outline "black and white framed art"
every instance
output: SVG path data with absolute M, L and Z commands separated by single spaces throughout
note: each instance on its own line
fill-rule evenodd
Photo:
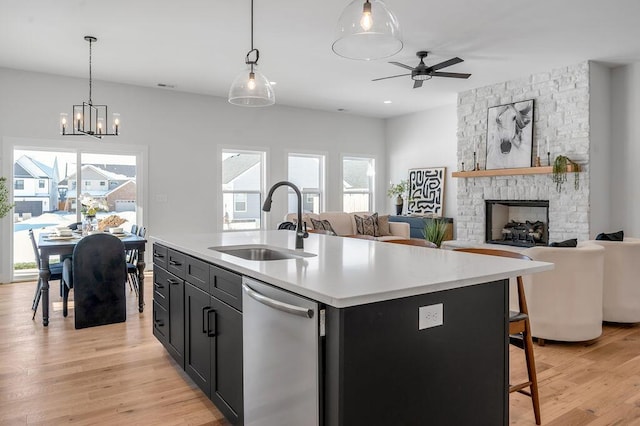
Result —
M 409 176 L 408 214 L 430 215 L 440 217 L 443 215 L 443 203 L 445 174 L 446 168 L 442 167 L 436 168 L 409 169 Z
M 522 168 L 532 166 L 533 152 L 533 124 L 534 100 L 527 100 L 488 108 L 487 121 L 486 169 Z

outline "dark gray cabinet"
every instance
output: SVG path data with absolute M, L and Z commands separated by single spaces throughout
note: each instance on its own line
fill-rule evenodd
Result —
M 177 345 L 181 342 L 182 366 L 189 376 L 212 401 L 232 424 L 242 424 L 243 410 L 241 276 L 219 267 L 174 250 L 159 246 L 167 251 L 160 260 L 165 262 L 166 270 L 156 264 L 154 268 L 154 334 L 176 359 Z M 180 333 L 181 340 L 177 338 Z

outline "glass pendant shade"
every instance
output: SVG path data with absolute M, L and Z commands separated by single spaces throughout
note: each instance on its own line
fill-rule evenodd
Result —
M 228 100 L 231 104 L 242 106 L 254 107 L 269 106 L 275 104 L 275 95 L 272 87 L 268 79 L 261 73 L 257 69 L 257 65 L 249 66 L 246 71 L 240 73 L 234 80 L 229 91 Z
M 371 60 L 389 57 L 399 52 L 403 46 L 398 20 L 381 0 L 353 0 L 343 11 L 338 21 L 335 41 L 332 46 L 333 51 L 338 55 L 349 59 L 366 60 Z

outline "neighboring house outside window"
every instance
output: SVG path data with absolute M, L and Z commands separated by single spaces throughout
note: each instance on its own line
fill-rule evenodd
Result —
M 375 159 L 367 157 L 343 156 L 342 176 L 343 182 L 343 210 L 347 212 L 352 212 L 373 211 L 374 201 L 374 193 Z
M 300 190 L 303 196 L 303 204 L 302 208 L 303 212 L 312 213 L 321 213 L 324 209 L 324 167 L 325 159 L 324 155 L 301 154 L 297 153 L 290 153 L 288 156 L 288 180 L 297 186 Z M 297 198 L 295 192 L 289 188 L 288 205 L 288 212 L 293 213 L 297 212 Z
M 262 225 L 262 193 L 264 186 L 264 176 L 266 152 L 262 151 L 246 151 L 222 149 L 222 189 L 223 201 L 222 205 L 223 231 L 255 229 L 260 229 Z

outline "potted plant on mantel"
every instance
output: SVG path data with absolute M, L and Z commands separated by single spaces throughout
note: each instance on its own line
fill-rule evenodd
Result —
M 0 219 L 6 216 L 9 211 L 14 207 L 15 204 L 9 203 L 9 195 L 8 190 L 5 183 L 7 178 L 3 177 L 0 177 Z
M 408 180 L 401 180 L 399 184 L 392 184 L 387 192 L 388 196 L 391 198 L 396 197 L 395 203 L 396 207 L 396 214 L 401 216 L 403 208 L 404 200 L 403 196 L 407 193 L 408 189 Z
M 558 192 L 561 192 L 562 186 L 567 180 L 567 172 L 571 169 L 574 173 L 574 186 L 575 190 L 579 189 L 579 177 L 580 167 L 577 163 L 570 159 L 566 156 L 562 155 L 558 155 L 555 159 L 552 168 L 552 179 L 556 186 Z

